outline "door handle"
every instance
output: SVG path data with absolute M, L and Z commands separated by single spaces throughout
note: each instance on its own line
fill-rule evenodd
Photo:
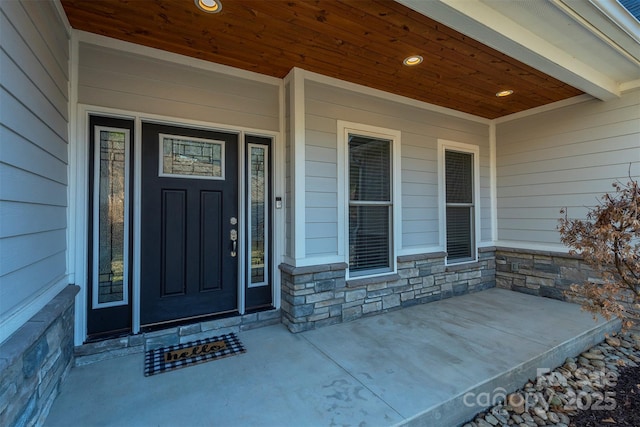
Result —
M 237 230 L 233 228 L 230 232 L 230 239 L 232 243 L 231 257 L 236 257 L 237 255 Z

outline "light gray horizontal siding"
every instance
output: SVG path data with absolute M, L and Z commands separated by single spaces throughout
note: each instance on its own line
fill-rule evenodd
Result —
M 27 302 L 35 296 L 35 293 L 53 285 L 64 276 L 66 260 L 66 255 L 64 250 L 50 255 L 31 264 L 26 268 L 22 268 L 2 276 L 2 286 L 0 286 L 0 299 L 3 303 L 2 305 L 3 311 L 8 311 L 7 308 L 12 308 L 21 302 Z M 12 301 L 18 301 L 14 305 L 5 307 L 5 304 Z M 37 281 L 39 282 L 39 286 L 28 285 Z
M 306 208 L 318 208 L 334 209 L 334 214 L 335 214 L 337 219 L 337 211 L 333 208 L 337 208 L 337 192 L 316 192 L 312 198 L 306 198 Z M 313 211 L 316 209 L 307 209 L 307 214 L 306 218 L 313 218 L 315 214 Z
M 626 182 L 631 166 L 631 174 L 637 178 L 640 174 L 640 91 L 633 91 L 616 100 L 605 102 L 594 100 L 497 125 L 497 183 L 499 240 L 550 245 L 560 245 L 559 234 L 556 229 L 561 207 L 568 207 L 569 217 L 584 218 L 588 207 L 593 207 L 604 193 L 612 191 L 611 184 L 615 181 Z
M 439 245 L 437 150 L 438 138 L 480 146 L 481 184 L 481 206 L 490 207 L 489 188 L 489 137 L 488 125 L 470 121 L 314 82 L 307 81 L 305 86 L 306 154 L 306 214 L 307 228 L 306 245 L 308 257 L 337 255 L 337 227 L 343 227 L 346 219 L 337 217 L 338 182 L 336 178 L 337 170 L 337 121 L 341 120 L 392 129 L 401 131 L 401 165 L 402 194 L 395 200 L 402 205 L 402 248 L 416 250 Z M 491 241 L 491 228 L 490 209 L 481 209 L 482 215 L 480 234 L 482 241 Z M 322 237 L 316 237 L 312 230 L 322 230 Z
M 4 163 L 0 163 L 0 181 L 2 184 L 0 187 L 0 200 L 7 200 L 45 205 L 58 206 L 66 206 L 66 196 L 67 186 L 58 182 L 53 181 L 27 171 L 13 167 Z M 23 191 L 29 188 L 29 192 Z
M 2 208 L 0 212 L 0 238 L 4 238 L 66 228 L 66 206 L 55 206 L 30 203 L 16 202 L 1 200 Z
M 36 233 L 17 236 L 4 239 L 0 248 L 0 259 L 2 259 L 0 266 L 0 277 L 9 273 L 20 269 L 26 264 L 30 265 L 34 264 L 40 260 L 48 257 L 53 253 L 57 253 L 64 252 L 66 248 L 66 230 L 64 228 L 56 230 L 48 230 L 40 233 Z
M 3 162 L 14 167 L 52 181 L 66 186 L 68 179 L 65 162 L 41 147 L 37 145 L 33 144 L 22 135 L 17 134 L 10 130 L 4 127 L 0 127 L 0 139 L 11 150 L 3 150 Z
M 52 2 L 4 1 L 0 3 L 0 96 L 2 100 L 0 119 L 0 224 L 0 322 L 7 315 L 28 305 L 39 295 L 64 277 L 66 270 L 66 220 L 68 173 L 68 125 L 69 45 L 67 32 Z
M 2 103 L 0 106 L 2 113 L 2 122 L 6 129 L 57 158 L 61 161 L 66 164 L 68 157 L 68 146 L 66 134 L 62 136 L 52 132 L 51 128 L 47 126 L 47 122 L 40 120 L 39 116 L 35 115 L 30 111 L 28 106 L 23 103 L 24 101 L 13 97 L 11 93 L 4 88 L 0 87 L 0 97 L 2 97 Z
M 81 43 L 80 50 L 78 98 L 81 103 L 179 118 L 272 131 L 279 131 L 279 86 L 199 69 L 102 47 Z
M 11 91 L 11 95 L 16 99 L 28 103 L 28 107 L 31 113 L 44 121 L 51 130 L 57 135 L 64 138 L 66 134 L 68 121 L 66 115 L 60 111 L 60 105 L 57 109 L 46 96 L 40 88 L 38 83 L 31 80 L 29 74 L 28 70 L 23 70 L 7 56 L 5 52 L 0 51 L 0 63 L 2 63 L 3 71 L 2 79 L 4 87 Z M 66 105 L 66 100 L 64 100 L 62 106 Z
M 28 71 L 34 75 L 41 75 L 40 79 L 34 80 L 43 83 L 50 79 L 62 95 L 67 99 L 69 73 L 68 62 L 69 56 L 68 37 L 62 23 L 56 13 L 52 4 L 40 6 L 44 2 L 22 1 L 2 1 L 2 44 L 3 48 L 17 64 L 30 64 L 33 68 Z M 47 87 L 42 90 L 53 92 L 54 87 Z M 33 57 L 26 52 L 30 51 Z

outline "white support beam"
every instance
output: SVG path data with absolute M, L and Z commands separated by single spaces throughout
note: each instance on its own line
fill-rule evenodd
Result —
M 296 267 L 306 258 L 306 145 L 305 138 L 306 134 L 305 101 L 305 71 L 295 67 L 290 73 L 291 77 L 290 121 L 291 125 L 290 133 L 291 143 L 291 161 L 293 165 L 291 173 L 293 200 L 291 204 L 293 233 L 293 256 Z
M 601 100 L 610 100 L 620 96 L 619 83 L 615 80 L 581 61 L 570 53 L 549 42 L 539 35 L 502 14 L 497 10 L 478 0 L 395 0 L 416 11 L 448 26 L 555 78 L 581 90 Z

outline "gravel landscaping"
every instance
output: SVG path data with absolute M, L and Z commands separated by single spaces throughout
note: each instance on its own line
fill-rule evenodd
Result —
M 528 382 L 523 388 L 507 396 L 498 404 L 477 416 L 462 427 L 490 427 L 501 426 L 536 427 L 540 426 L 579 427 L 623 426 L 636 427 L 640 426 L 640 333 L 626 333 L 608 337 L 604 341 L 575 358 L 568 358 L 562 366 L 550 372 L 541 371 L 536 379 Z

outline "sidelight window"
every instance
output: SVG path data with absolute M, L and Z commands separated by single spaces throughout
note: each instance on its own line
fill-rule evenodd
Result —
M 93 193 L 93 245 L 93 282 L 94 286 L 92 306 L 96 308 L 128 304 L 128 219 L 129 206 L 128 202 L 130 137 L 129 129 L 95 127 L 94 166 L 95 175 Z
M 249 160 L 248 223 L 248 239 L 250 247 L 250 287 L 268 285 L 269 248 L 267 239 L 269 222 L 268 212 L 269 186 L 268 179 L 269 173 L 268 168 L 269 146 L 260 144 L 248 144 Z

